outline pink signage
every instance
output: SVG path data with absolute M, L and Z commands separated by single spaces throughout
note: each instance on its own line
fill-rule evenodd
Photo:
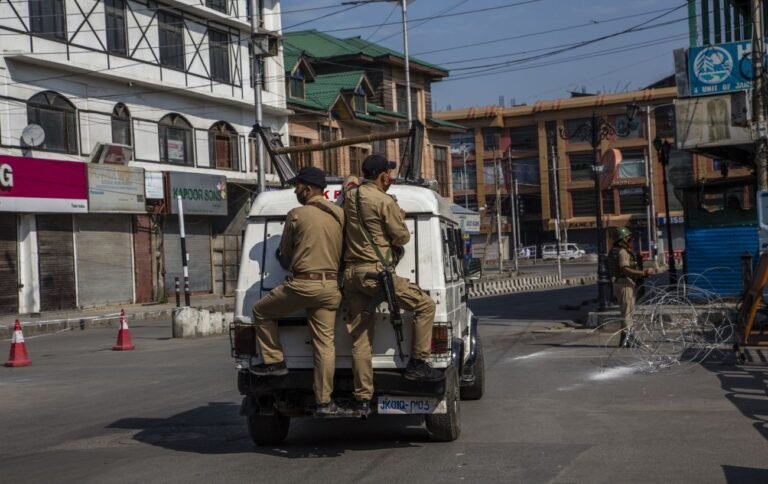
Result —
M 87 163 L 73 161 L 64 161 L 0 155 L 0 211 L 29 212 L 86 213 L 88 209 Z

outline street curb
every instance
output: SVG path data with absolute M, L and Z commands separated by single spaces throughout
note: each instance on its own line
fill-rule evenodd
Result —
M 542 276 L 514 277 L 505 279 L 499 279 L 488 281 L 478 281 L 471 283 L 468 289 L 468 297 L 474 299 L 523 292 L 538 290 L 542 289 L 586 285 L 594 283 L 597 279 L 597 275 L 589 275 L 566 278 L 560 280 L 554 275 L 545 275 Z
M 118 327 L 120 320 L 120 312 L 78 318 L 74 317 L 37 322 L 19 317 L 24 335 L 31 336 L 67 331 L 109 327 Z M 127 322 L 167 317 L 170 318 L 176 307 L 167 307 L 169 308 L 138 310 L 126 309 L 126 318 Z M 234 301 L 231 302 L 197 306 L 194 307 L 211 311 L 230 312 L 234 310 Z M 13 332 L 13 324 L 0 324 L 0 340 L 6 340 L 11 339 Z

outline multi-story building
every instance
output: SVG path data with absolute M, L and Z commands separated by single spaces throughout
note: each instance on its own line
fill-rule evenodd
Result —
M 495 233 L 496 178 L 500 185 L 503 236 L 510 237 L 514 218 L 510 194 L 515 180 L 518 186 L 520 241 L 523 246 L 537 245 L 555 240 L 556 200 L 559 204 L 561 239 L 582 244 L 594 253 L 596 247 L 596 211 L 592 148 L 588 141 L 574 137 L 567 139 L 560 134 L 573 134 L 579 126 L 589 122 L 593 111 L 621 131 L 627 131 L 627 137 L 611 136 L 600 143 L 598 156 L 602 159 L 610 150 L 618 150 L 621 161 L 612 182 L 602 190 L 603 222 L 606 227 L 630 226 L 641 250 L 649 250 L 648 216 L 654 217 L 659 230 L 666 222 L 661 167 L 651 141 L 657 136 L 674 142 L 673 101 L 677 95 L 675 87 L 661 87 L 624 93 L 600 95 L 576 95 L 572 98 L 538 102 L 528 105 L 509 107 L 480 107 L 436 113 L 436 117 L 469 127 L 466 132 L 452 136 L 453 202 L 482 212 L 481 235 L 474 237 L 475 246 L 484 244 L 489 230 Z M 715 160 L 683 151 L 673 150 L 668 170 L 670 190 L 670 209 L 675 251 L 684 249 L 682 206 L 674 188 L 704 177 L 719 177 L 722 160 Z M 635 102 L 641 109 L 634 119 L 627 121 L 627 106 Z M 655 214 L 649 214 L 651 192 Z M 652 188 L 648 186 L 648 171 L 652 173 Z
M 174 291 L 174 278 L 181 275 L 178 196 L 184 205 L 192 292 L 228 293 L 233 289 L 237 273 L 240 228 L 257 180 L 255 152 L 248 144 L 254 116 L 249 0 L 163 0 L 156 2 L 125 0 L 7 0 L 0 2 L 0 158 L 4 179 L 0 200 L 0 311 L 27 313 L 56 309 L 157 300 Z M 278 56 L 262 58 L 264 125 L 287 135 L 287 114 L 282 67 Z M 281 31 L 279 0 L 258 0 L 259 28 L 274 39 Z
M 290 121 L 291 144 L 308 144 L 356 136 L 404 129 L 407 125 L 407 105 L 402 54 L 358 38 L 341 39 L 313 30 L 285 34 L 284 64 L 288 107 L 295 112 Z M 424 178 L 437 180 L 440 193 L 444 196 L 451 197 L 451 175 L 449 163 L 449 134 L 463 131 L 464 127 L 432 117 L 431 102 L 431 84 L 448 76 L 447 70 L 414 58 L 410 58 L 412 118 L 424 124 L 426 129 L 422 162 L 422 174 Z M 399 159 L 406 144 L 406 139 L 359 144 L 348 147 L 294 155 L 294 160 L 298 166 L 313 165 L 322 168 L 331 175 L 361 175 L 360 165 L 365 156 L 374 152 L 386 154 L 391 160 Z

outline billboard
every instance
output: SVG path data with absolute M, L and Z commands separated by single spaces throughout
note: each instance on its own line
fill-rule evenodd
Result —
M 748 144 L 753 143 L 751 129 L 734 125 L 732 118 L 732 106 L 730 94 L 679 99 L 674 100 L 675 110 L 675 132 L 676 147 L 681 150 L 698 148 Z
M 125 213 L 145 213 L 144 169 L 136 168 L 119 165 L 88 164 L 89 202 L 89 212 Z
M 83 162 L 67 161 L 0 155 L 0 211 L 11 212 L 64 213 L 87 213 L 88 209 L 87 165 Z
M 688 75 L 690 96 L 712 95 L 751 89 L 752 69 L 751 53 L 752 49 L 752 42 L 744 41 L 691 48 L 688 52 Z

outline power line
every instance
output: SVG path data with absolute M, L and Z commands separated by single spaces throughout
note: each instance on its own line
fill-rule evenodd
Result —
M 469 0 L 462 0 L 457 3 L 437 13 L 435 18 L 438 16 L 445 14 L 462 5 L 466 3 Z M 425 20 L 418 22 L 418 21 L 413 25 L 409 27 L 409 31 L 419 27 L 435 19 L 431 18 L 432 19 Z M 400 34 L 400 32 L 396 32 L 391 34 L 376 41 L 378 43 L 383 42 L 391 38 Z
M 544 0 L 527 0 L 519 2 L 497 6 L 451 13 L 411 19 L 409 21 L 416 22 L 428 20 L 433 20 L 439 18 L 446 18 L 465 15 L 480 13 L 497 10 L 510 8 L 543 1 Z M 325 33 L 355 30 L 360 30 L 372 28 L 377 28 L 381 25 L 395 25 L 401 22 L 388 22 L 390 23 L 378 24 L 373 24 L 324 30 Z M 285 31 L 286 30 L 296 26 L 284 27 Z M 316 20 L 324 17 L 321 17 Z
M 283 30 L 289 29 L 303 25 L 336 15 L 356 8 L 360 5 L 356 4 L 342 10 L 337 11 L 315 18 L 305 21 L 294 24 L 283 28 Z

